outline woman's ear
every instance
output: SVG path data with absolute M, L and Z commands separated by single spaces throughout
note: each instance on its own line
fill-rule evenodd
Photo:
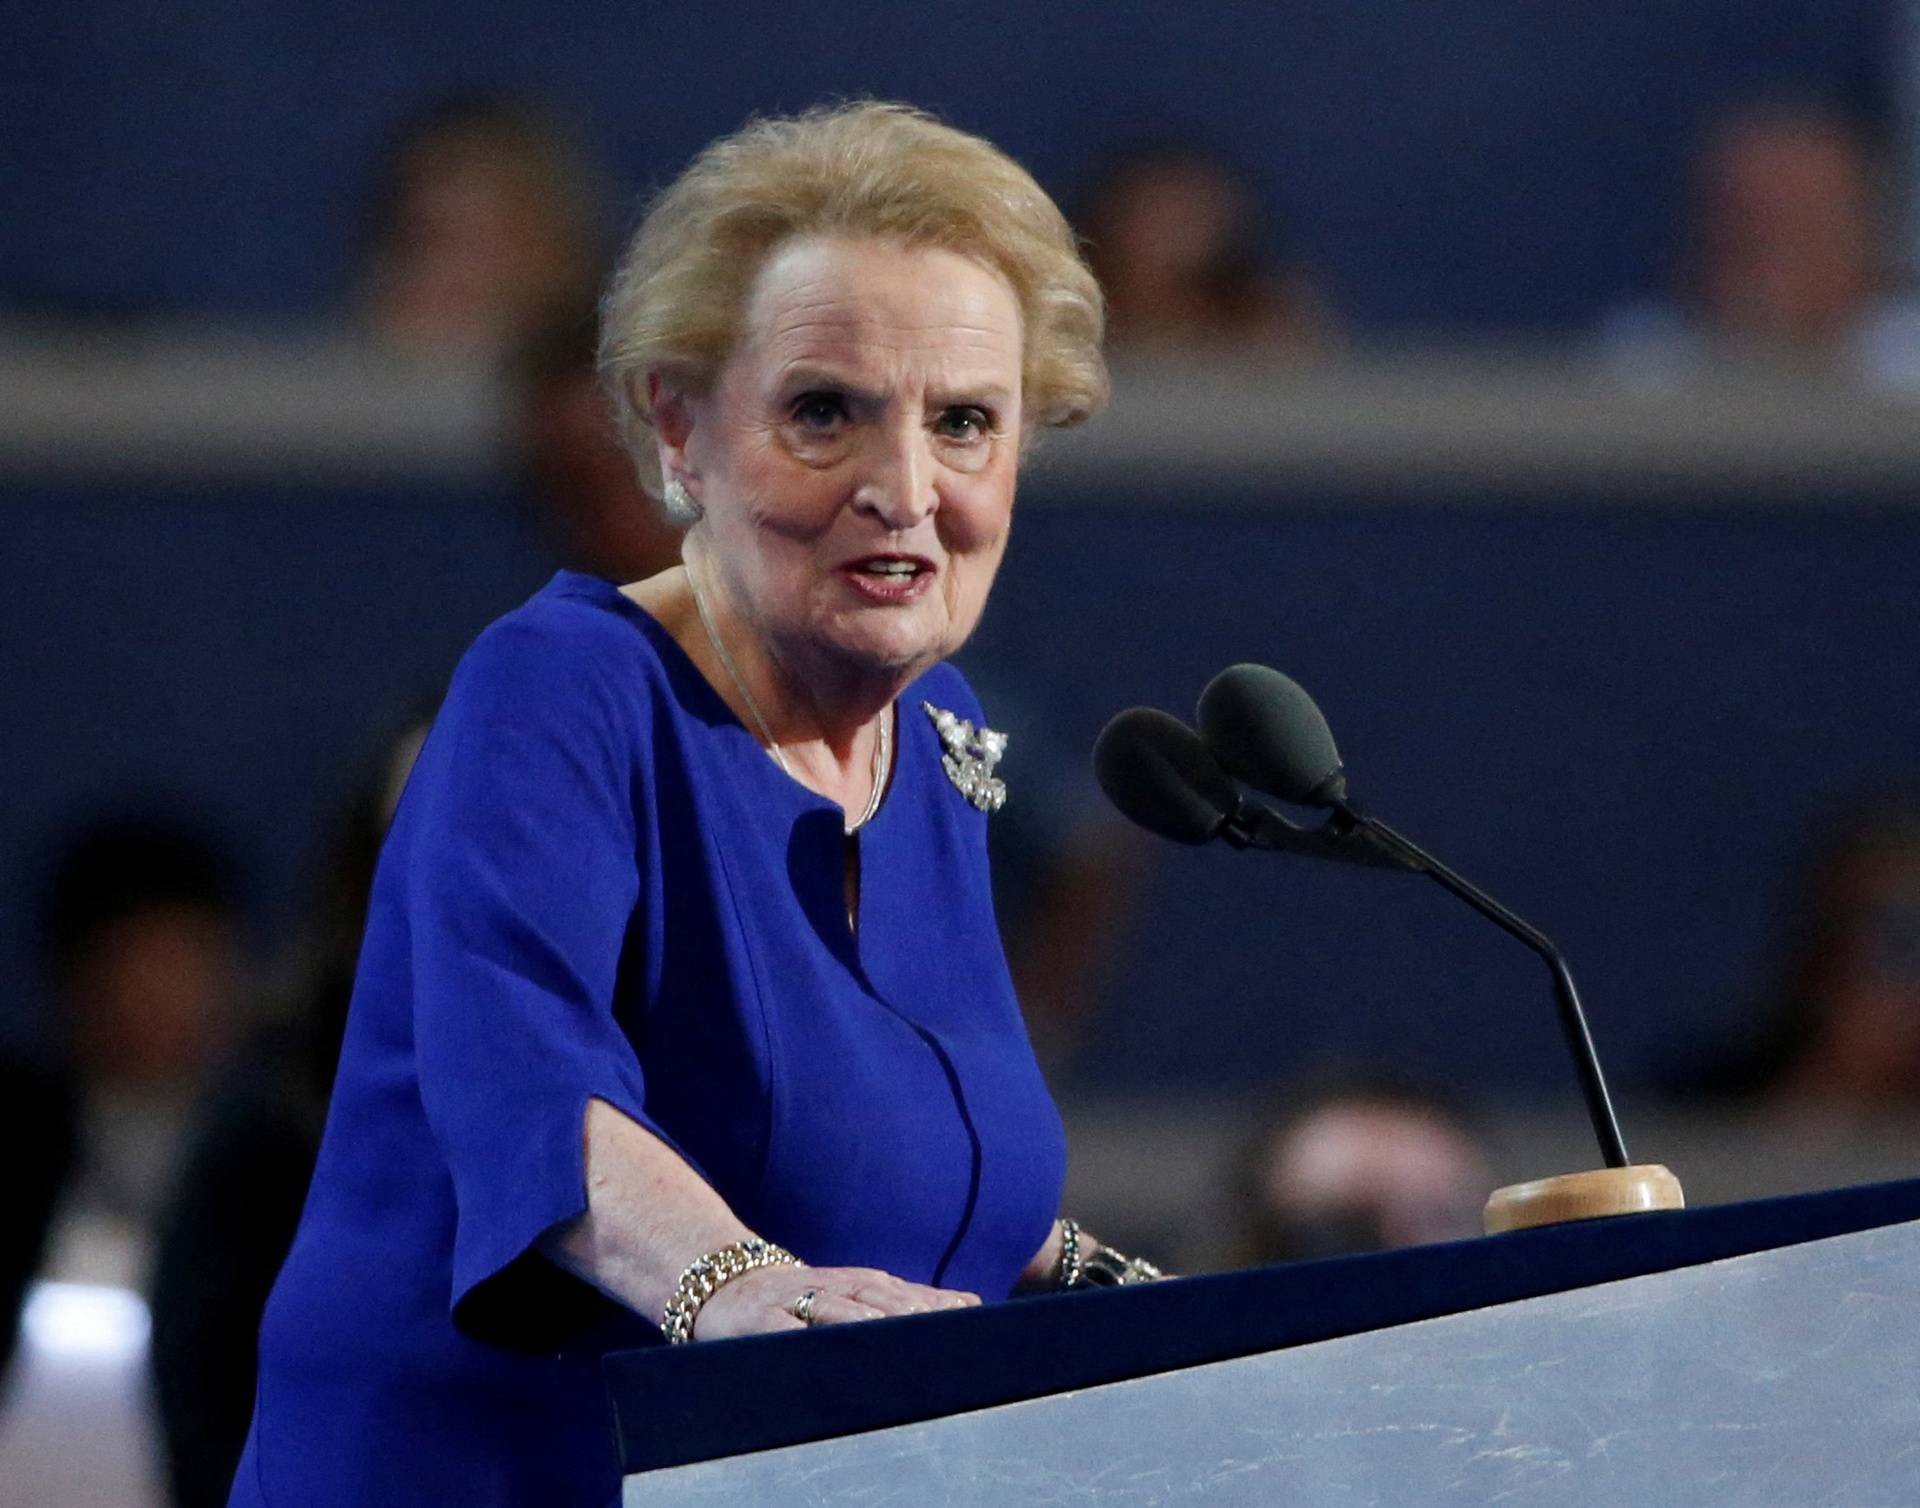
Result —
M 686 448 L 694 426 L 693 407 L 686 390 L 656 370 L 645 375 L 646 399 L 644 407 L 649 416 L 660 447 L 663 471 L 685 473 L 689 465 Z
M 700 471 L 691 453 L 699 404 L 686 387 L 657 371 L 646 374 L 646 407 L 656 439 L 661 480 L 661 499 L 670 517 L 684 525 L 696 521 L 700 515 Z

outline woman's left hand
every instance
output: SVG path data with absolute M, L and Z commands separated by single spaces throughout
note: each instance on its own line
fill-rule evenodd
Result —
M 1017 1291 L 1031 1291 L 1049 1289 L 1058 1285 L 1063 1249 L 1063 1231 L 1061 1221 L 1056 1219 L 1050 1227 L 1046 1238 L 1022 1272 L 1015 1285 Z M 1083 1232 L 1080 1237 L 1083 1252 L 1092 1239 Z
M 1056 1289 L 1060 1286 L 1064 1247 L 1063 1221 L 1056 1219 L 1041 1246 L 1027 1265 L 1016 1284 L 1016 1290 L 1030 1292 L 1040 1290 Z M 1080 1260 L 1083 1265 L 1108 1248 L 1096 1237 L 1082 1227 L 1075 1227 Z M 1146 1275 L 1156 1277 L 1172 1276 L 1150 1267 Z M 1127 1260 L 1123 1254 L 1115 1253 L 1118 1260 Z

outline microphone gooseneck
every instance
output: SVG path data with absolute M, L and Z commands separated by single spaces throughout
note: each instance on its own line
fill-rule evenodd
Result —
M 1631 1165 L 1580 1000 L 1567 962 L 1557 943 L 1390 826 L 1360 812 L 1344 799 L 1332 803 L 1336 818 L 1401 856 L 1409 867 L 1416 867 L 1539 955 L 1547 964 L 1552 975 L 1562 1031 L 1578 1072 L 1589 1117 L 1608 1168 L 1623 1168 Z
M 1623 1168 L 1631 1165 L 1566 957 L 1550 938 L 1391 827 L 1362 813 L 1347 799 L 1345 776 L 1327 723 L 1309 695 L 1294 680 L 1268 667 L 1242 663 L 1220 673 L 1205 687 L 1197 714 L 1205 743 L 1231 775 L 1286 801 L 1332 809 L 1328 829 L 1337 836 L 1364 837 L 1405 867 L 1425 873 L 1545 960 L 1553 978 L 1562 1031 L 1579 1075 L 1588 1113 L 1608 1167 Z

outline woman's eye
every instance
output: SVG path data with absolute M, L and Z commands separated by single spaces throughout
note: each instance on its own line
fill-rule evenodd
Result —
M 938 431 L 946 438 L 960 440 L 971 440 L 984 437 L 992 431 L 992 418 L 984 409 L 974 406 L 959 406 L 943 411 L 937 422 Z
M 822 432 L 830 431 L 845 418 L 845 404 L 837 395 L 825 393 L 808 393 L 795 400 L 791 410 L 793 419 L 805 429 Z

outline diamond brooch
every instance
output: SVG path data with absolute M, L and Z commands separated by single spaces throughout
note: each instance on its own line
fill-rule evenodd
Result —
M 1008 735 L 985 727 L 976 728 L 972 722 L 924 701 L 921 706 L 934 725 L 943 746 L 942 765 L 950 781 L 968 802 L 983 813 L 992 814 L 1002 807 L 1007 796 L 1005 782 L 991 773 L 1006 751 Z

